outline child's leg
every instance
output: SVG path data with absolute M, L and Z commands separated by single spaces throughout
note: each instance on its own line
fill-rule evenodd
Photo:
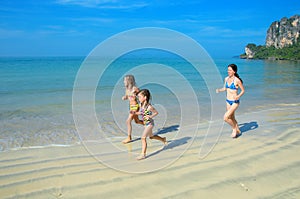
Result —
M 146 158 L 146 156 L 147 144 L 146 137 L 141 137 L 142 146 L 142 150 L 141 154 L 137 157 L 137 160 L 141 160 Z
M 146 137 L 142 137 L 141 139 L 142 143 L 142 154 L 146 155 L 147 146 L 147 142 Z
M 147 136 L 152 135 L 152 132 L 153 126 L 151 125 L 147 126 L 145 126 L 141 139 L 142 143 L 142 151 L 140 155 L 140 156 L 137 157 L 138 160 L 144 159 L 146 156 L 147 146 L 147 142 L 146 140 Z
M 135 123 L 143 125 L 143 121 L 138 118 L 138 115 L 134 114 L 133 118 L 135 122 Z
M 153 139 L 154 139 L 162 141 L 165 145 L 167 144 L 166 137 L 161 137 L 158 135 L 153 135 L 148 138 Z
M 129 115 L 126 121 L 127 127 L 127 131 L 128 137 L 122 141 L 124 144 L 129 143 L 132 139 L 132 135 L 131 137 L 132 131 L 132 125 L 131 123 L 133 119 L 134 114 L 129 114 Z

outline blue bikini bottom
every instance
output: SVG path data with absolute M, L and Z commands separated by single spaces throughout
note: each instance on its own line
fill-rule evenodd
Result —
M 235 103 L 239 104 L 240 101 L 238 100 L 230 100 L 226 99 L 226 102 L 231 105 Z

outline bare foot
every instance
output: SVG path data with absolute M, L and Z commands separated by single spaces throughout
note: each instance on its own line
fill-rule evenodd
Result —
M 231 135 L 232 138 L 237 138 L 241 135 L 241 131 L 239 129 L 237 130 L 233 130 L 232 134 Z
M 163 142 L 166 147 L 168 144 L 166 138 L 167 137 L 163 137 Z
M 124 144 L 126 144 L 132 141 L 133 140 L 129 137 L 128 137 L 121 142 Z
M 239 137 L 241 134 L 241 132 L 238 128 L 236 135 L 236 137 Z
M 236 137 L 237 133 L 237 132 L 234 128 L 232 131 L 231 137 L 234 138 Z
M 142 153 L 143 154 L 141 154 L 135 159 L 139 160 L 142 160 L 146 158 L 146 155 Z

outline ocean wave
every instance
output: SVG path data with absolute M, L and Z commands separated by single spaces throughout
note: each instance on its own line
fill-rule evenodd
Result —
M 43 145 L 39 146 L 39 145 L 34 146 L 20 147 L 12 148 L 8 148 L 5 150 L 1 150 L 2 144 L 0 139 L 0 150 L 1 152 L 10 151 L 16 151 L 20 150 L 33 149 L 39 149 L 53 147 L 70 147 L 78 145 L 82 144 L 80 143 L 82 142 L 77 142 L 73 144 L 53 144 Z

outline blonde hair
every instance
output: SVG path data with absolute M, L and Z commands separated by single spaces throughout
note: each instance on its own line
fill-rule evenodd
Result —
M 124 78 L 125 81 L 127 82 L 126 87 L 127 90 L 130 90 L 134 87 L 136 87 L 136 84 L 135 79 L 133 75 L 126 75 Z

